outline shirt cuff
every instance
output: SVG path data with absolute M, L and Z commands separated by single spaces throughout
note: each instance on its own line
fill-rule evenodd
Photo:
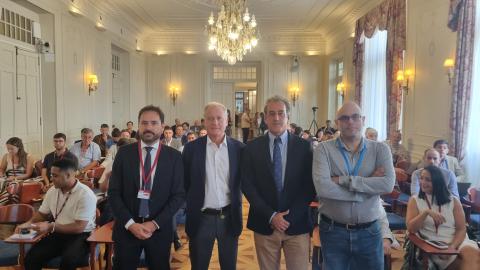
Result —
M 161 229 L 160 228 L 156 221 L 155 220 L 151 220 L 151 222 L 155 225 L 157 230 Z
M 277 213 L 278 212 L 274 212 L 270 218 L 269 220 L 269 224 L 271 224 L 273 218 Z
M 131 219 L 126 223 L 125 228 L 127 230 L 128 230 L 130 226 L 134 224 L 136 222 L 132 219 Z

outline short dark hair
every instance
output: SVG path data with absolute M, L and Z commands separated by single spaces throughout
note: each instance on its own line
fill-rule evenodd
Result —
M 432 201 L 436 201 L 437 205 L 441 206 L 451 201 L 451 195 L 446 185 L 441 169 L 433 165 L 428 166 L 423 169 L 426 170 L 430 173 L 431 177 L 432 187 Z M 426 194 L 420 189 L 418 197 L 422 199 L 426 199 Z
M 105 124 L 101 124 L 101 128 L 109 128 L 109 125 L 104 123 Z
M 62 158 L 64 159 L 60 159 L 54 162 L 53 161 L 52 167 L 56 167 L 65 172 L 66 171 L 71 170 L 76 171 L 78 167 L 78 161 L 75 157 L 75 159 L 71 158 Z
M 449 144 L 447 140 L 443 139 L 438 139 L 440 140 L 436 140 L 433 145 L 434 149 L 435 148 L 440 145 L 445 144 L 448 146 Z
M 63 138 L 64 141 L 66 141 L 66 135 L 63 133 L 56 133 L 53 137 L 54 139 L 58 139 Z
M 119 129 L 118 128 L 114 128 L 112 131 L 111 136 L 114 137 L 120 137 L 121 133 Z
M 182 123 L 182 127 L 184 125 L 187 125 L 189 128 L 190 124 L 187 122 Z
M 304 130 L 300 127 L 298 126 L 294 128 L 294 134 L 298 136 L 300 136 L 303 131 Z
M 127 124 L 128 126 L 128 124 L 132 124 L 133 126 L 133 122 L 132 121 L 128 121 Z
M 162 124 L 164 123 L 164 119 L 165 117 L 163 112 L 159 107 L 152 105 L 147 105 L 140 110 L 138 114 L 138 121 L 140 121 L 140 118 L 143 113 L 150 111 L 157 113 L 159 116 Z
M 190 131 L 190 133 L 189 131 L 186 135 L 187 137 L 191 135 L 197 136 L 196 135 L 195 133 Z
M 172 130 L 173 131 L 172 127 L 168 126 L 165 126 L 164 129 L 164 131 L 168 130 Z

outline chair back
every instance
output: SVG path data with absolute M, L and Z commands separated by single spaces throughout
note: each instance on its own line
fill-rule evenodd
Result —
M 0 224 L 21 224 L 26 222 L 30 220 L 34 214 L 34 210 L 32 206 L 27 204 L 10 204 L 12 205 L 1 206 L 0 209 Z
M 43 184 L 40 182 L 36 181 L 34 182 L 24 182 L 21 184 L 21 188 L 19 193 L 20 197 L 20 203 L 27 204 L 31 204 L 33 199 L 37 199 L 41 197 L 42 188 Z

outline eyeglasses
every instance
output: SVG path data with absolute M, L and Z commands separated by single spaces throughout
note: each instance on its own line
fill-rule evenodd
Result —
M 354 121 L 354 122 L 358 121 L 363 117 L 359 114 L 354 114 L 350 116 L 346 115 L 342 115 L 336 119 L 342 122 L 348 122 L 350 119 Z
M 275 117 L 277 114 L 279 117 L 280 118 L 284 118 L 286 116 L 286 112 L 284 111 L 269 111 L 268 114 L 270 117 Z

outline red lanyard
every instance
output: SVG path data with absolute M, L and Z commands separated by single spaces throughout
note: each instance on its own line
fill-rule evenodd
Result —
M 11 158 L 12 162 L 12 168 L 13 176 L 16 177 L 16 173 L 14 161 L 14 157 L 12 154 L 12 160 Z
M 425 197 L 425 199 L 430 210 L 432 209 L 431 204 L 428 199 L 428 197 Z M 436 233 L 438 234 L 438 229 L 439 225 L 435 224 Z M 441 213 L 441 206 L 439 206 L 439 213 Z M 433 196 L 432 198 L 432 204 L 433 202 Z
M 153 172 L 153 168 L 155 168 L 158 162 L 158 160 L 162 145 L 159 143 L 158 149 L 156 155 L 154 162 L 151 166 L 149 173 L 146 177 L 144 168 L 141 143 L 139 140 L 138 146 L 138 150 L 141 168 L 141 177 L 144 184 L 143 187 L 144 187 L 148 184 L 151 179 L 151 176 Z
M 55 222 L 58 217 L 63 210 L 69 198 L 72 193 L 72 191 L 69 191 L 66 198 L 61 207 L 59 211 L 58 208 L 58 204 L 61 190 L 59 190 L 57 194 L 57 199 L 55 212 L 55 216 L 53 216 L 53 221 Z M 77 181 L 74 186 L 74 188 L 77 184 Z

